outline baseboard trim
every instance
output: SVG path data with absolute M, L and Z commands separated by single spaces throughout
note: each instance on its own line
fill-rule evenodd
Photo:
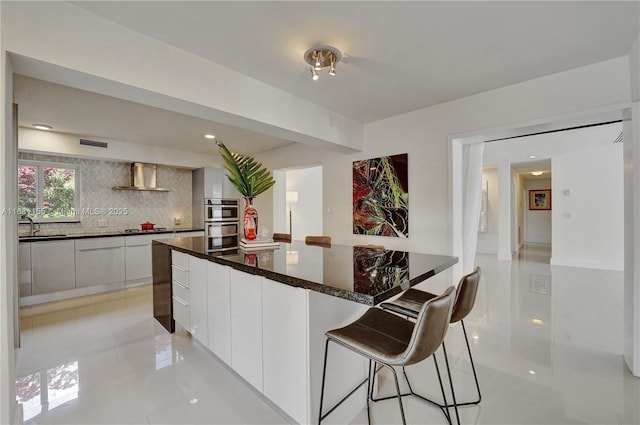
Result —
M 563 266 L 583 268 L 603 270 L 620 271 L 624 271 L 624 264 L 622 263 L 608 262 L 578 259 L 572 259 L 552 257 L 550 260 L 550 264 L 556 266 Z

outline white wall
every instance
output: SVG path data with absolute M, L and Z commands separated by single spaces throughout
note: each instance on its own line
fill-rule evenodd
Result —
M 321 162 L 323 166 L 324 233 L 331 236 L 336 243 L 379 243 L 388 247 L 424 252 L 451 253 L 450 160 L 449 138 L 453 135 L 544 120 L 552 120 L 554 116 L 565 116 L 618 104 L 629 100 L 627 58 L 621 58 L 530 81 L 429 108 L 423 109 L 365 125 L 365 152 L 357 154 L 340 154 L 299 145 L 295 145 L 273 150 L 257 156 L 266 166 L 273 169 Z M 353 160 L 408 152 L 409 168 L 409 238 L 403 239 L 352 234 L 352 194 L 351 173 Z M 260 208 L 264 209 L 269 207 L 264 201 Z
M 529 210 L 529 190 L 551 189 L 551 178 L 544 179 L 524 179 L 524 184 L 523 191 L 520 195 L 522 196 L 522 206 L 524 213 L 524 242 L 538 244 L 552 244 L 552 210 Z M 556 194 L 552 192 L 552 209 L 554 208 L 553 199 Z
M 498 250 L 498 205 L 498 172 L 497 168 L 487 168 L 483 170 L 483 188 L 487 190 L 487 232 L 478 232 L 477 252 L 484 254 L 497 254 Z
M 48 154 L 53 153 L 66 156 L 133 162 L 143 162 L 190 168 L 211 167 L 222 167 L 220 156 L 205 153 L 185 151 L 184 149 L 173 149 L 150 145 L 119 141 L 109 141 L 106 149 L 79 145 L 79 136 L 54 132 L 49 132 L 28 128 L 19 128 L 19 149 L 24 152 Z
M 516 188 L 515 215 L 516 213 L 515 222 L 515 239 L 516 243 L 514 246 L 514 251 L 518 251 L 524 243 L 525 215 L 524 216 L 526 198 L 524 195 L 523 185 L 524 187 L 524 180 L 521 174 L 516 174 Z
M 298 192 L 298 202 L 287 205 L 287 215 L 291 208 L 292 226 L 292 239 L 297 240 L 304 240 L 305 236 L 310 235 L 323 235 L 323 225 L 322 184 L 323 174 L 321 166 L 286 171 L 286 188 L 287 192 L 292 191 Z
M 590 148 L 567 156 L 552 157 L 553 180 L 552 185 L 553 200 L 552 207 L 553 232 L 551 264 L 615 270 L 623 270 L 624 256 L 624 217 L 623 160 L 622 144 L 609 144 Z
M 0 219 L 0 377 L 0 423 L 4 424 L 13 423 L 16 413 L 20 415 L 21 409 L 17 409 L 15 390 L 15 351 L 14 326 L 17 315 L 17 223 L 16 216 L 11 214 L 1 214 Z M 5 94 L 0 102 L 0 133 L 3 141 L 0 147 L 0 162 L 2 171 L 0 173 L 0 210 L 9 209 L 17 207 L 17 148 L 15 144 L 13 128 L 12 95 L 13 80 L 12 65 L 3 48 L 0 48 L 0 86 Z M 2 14 L 0 8 L 0 19 Z

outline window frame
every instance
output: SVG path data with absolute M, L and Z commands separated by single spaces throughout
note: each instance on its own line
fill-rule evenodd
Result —
M 80 169 L 80 165 L 60 162 L 41 161 L 33 160 L 24 160 L 20 159 L 18 162 L 18 167 L 22 166 L 33 167 L 37 167 L 36 210 L 37 214 L 33 215 L 31 214 L 27 215 L 32 218 L 35 223 L 76 223 L 81 222 L 80 213 L 81 208 L 80 203 L 80 188 L 81 182 Z M 44 181 L 44 167 L 62 168 L 74 170 L 74 182 L 75 186 L 74 193 L 74 204 L 75 216 L 71 217 L 66 217 L 54 218 L 56 217 L 46 218 L 42 217 Z M 19 200 L 19 192 L 18 197 Z

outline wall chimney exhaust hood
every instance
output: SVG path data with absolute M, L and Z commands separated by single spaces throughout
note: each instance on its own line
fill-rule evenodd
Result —
M 114 186 L 112 190 L 122 190 L 145 191 L 167 192 L 170 190 L 157 187 L 157 165 L 153 164 L 135 162 L 131 164 L 131 186 Z

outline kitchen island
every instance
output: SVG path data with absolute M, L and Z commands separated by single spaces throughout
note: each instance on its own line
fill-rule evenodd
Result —
M 317 419 L 325 332 L 353 321 L 369 307 L 386 300 L 452 266 L 458 261 L 456 257 L 387 250 L 379 246 L 311 246 L 299 241 L 281 243 L 278 249 L 250 252 L 239 250 L 230 253 L 208 252 L 203 237 L 191 237 L 153 241 L 154 316 L 170 332 L 174 332 L 176 323 L 297 423 L 316 423 Z M 331 361 L 328 365 L 326 401 L 328 406 L 338 400 L 366 378 L 367 365 L 363 358 L 337 346 L 332 348 Z M 361 387 L 361 396 L 355 395 L 337 409 L 328 420 L 346 424 L 364 408 L 365 389 Z

